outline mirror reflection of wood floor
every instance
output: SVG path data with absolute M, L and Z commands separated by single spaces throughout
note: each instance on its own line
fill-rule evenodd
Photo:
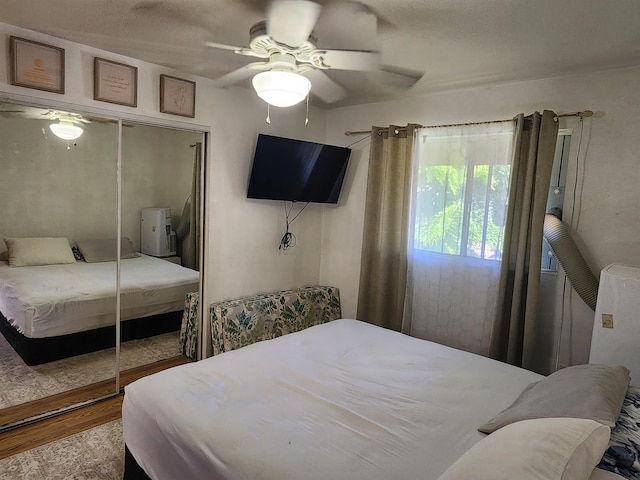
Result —
M 115 348 L 107 349 L 39 365 L 31 366 L 26 365 L 1 334 L 0 336 L 0 383 L 3 387 L 0 391 L 0 409 L 14 406 L 112 378 L 115 374 Z M 179 331 L 153 337 L 125 342 L 121 344 L 120 358 L 121 370 L 129 369 L 181 355 L 179 348 Z M 3 415 L 0 410 L 0 420 Z
M 116 396 L 42 420 L 16 428 L 0 434 L 0 478 L 18 478 L 41 479 L 54 478 L 49 475 L 56 472 L 55 478 L 90 478 L 99 479 L 121 478 L 124 454 L 124 446 L 122 442 L 121 409 L 123 394 Z M 175 366 L 190 362 L 185 356 L 179 356 L 121 372 L 121 384 L 125 385 L 142 377 Z M 79 477 L 62 475 L 72 473 L 74 469 L 83 474 Z M 55 404 L 57 396 L 47 397 Z M 60 396 L 69 396 L 68 391 Z M 79 389 L 97 388 L 92 386 Z

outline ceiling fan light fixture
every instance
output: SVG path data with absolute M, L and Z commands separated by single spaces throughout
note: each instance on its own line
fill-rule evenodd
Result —
M 53 123 L 49 125 L 50 130 L 58 137 L 64 140 L 75 140 L 81 136 L 84 130 L 79 126 L 73 124 L 73 123 L 60 120 L 58 123 Z
M 258 74 L 253 77 L 252 84 L 258 96 L 270 105 L 278 107 L 287 107 L 292 106 L 302 101 L 309 93 L 311 86 L 311 82 L 304 76 L 294 72 L 282 70 L 269 70 Z

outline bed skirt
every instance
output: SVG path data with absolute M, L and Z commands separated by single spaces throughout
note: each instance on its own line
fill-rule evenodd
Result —
M 123 480 L 151 480 L 149 476 L 146 473 L 138 464 L 126 445 L 125 443 L 125 450 L 124 471 Z
M 113 347 L 115 346 L 115 325 L 108 326 L 81 332 L 51 337 L 37 338 L 29 338 L 18 332 L 0 313 L 0 330 L 9 343 L 20 356 L 26 364 L 32 366 Z M 121 322 L 121 341 L 145 338 L 161 334 L 180 330 L 182 318 L 182 311 L 177 311 L 136 319 L 128 320 Z

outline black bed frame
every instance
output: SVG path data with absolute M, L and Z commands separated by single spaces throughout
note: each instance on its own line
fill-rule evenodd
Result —
M 125 443 L 125 450 L 124 471 L 123 480 L 152 480 L 146 473 L 138 464 L 128 448 Z
M 59 336 L 40 338 L 29 338 L 17 331 L 0 312 L 0 331 L 26 364 L 31 366 L 113 347 L 115 346 L 116 328 L 112 325 L 91 330 Z M 145 338 L 178 330 L 180 329 L 183 311 L 178 311 L 158 315 L 123 321 L 120 325 L 122 343 L 128 340 Z

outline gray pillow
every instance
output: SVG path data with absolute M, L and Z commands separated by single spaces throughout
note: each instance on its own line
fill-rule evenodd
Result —
M 506 425 L 525 419 L 566 417 L 591 419 L 610 427 L 614 427 L 622 406 L 629 384 L 629 370 L 623 366 L 589 364 L 569 367 L 555 372 L 542 380 L 528 385 L 513 404 L 488 422 L 478 428 L 480 432 L 491 433 Z
M 111 261 L 115 261 L 117 254 L 117 238 L 110 239 L 94 240 L 85 240 L 76 242 L 78 248 L 87 263 L 91 263 Z M 132 258 L 136 256 L 132 243 L 128 238 L 122 236 L 121 243 L 121 259 Z

